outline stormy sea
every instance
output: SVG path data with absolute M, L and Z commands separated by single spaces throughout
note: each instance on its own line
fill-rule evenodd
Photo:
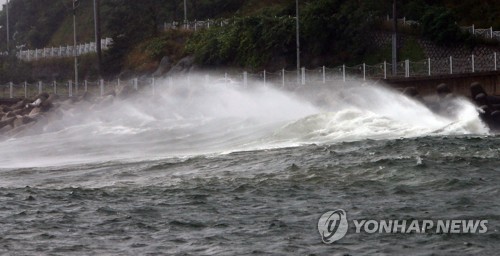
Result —
M 353 82 L 291 89 L 276 88 L 250 82 L 247 87 L 235 83 L 205 82 L 192 79 L 187 86 L 182 78 L 171 83 L 159 82 L 154 97 L 146 92 L 99 107 L 84 102 L 74 108 L 62 108 L 58 118 L 33 127 L 18 136 L 0 137 L 0 254 L 5 255 L 496 255 L 500 249 L 500 138 L 490 132 L 478 117 L 476 107 L 465 98 L 455 97 L 439 107 L 441 111 L 433 111 L 421 102 L 403 96 L 400 92 L 370 83 Z M 318 229 L 318 221 L 323 213 L 343 208 L 349 220 L 487 220 L 487 232 L 463 233 L 414 232 L 407 233 L 357 232 L 351 221 L 346 236 L 330 244 L 324 243 Z

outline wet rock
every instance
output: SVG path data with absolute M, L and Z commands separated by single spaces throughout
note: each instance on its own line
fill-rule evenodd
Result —
M 12 118 L 8 118 L 2 121 L 0 121 L 0 128 L 2 128 L 6 126 L 13 126 L 13 123 L 15 119 L 13 116 Z
M 30 101 L 28 99 L 24 99 L 24 100 L 19 101 L 10 108 L 14 110 L 15 110 L 24 108 L 26 104 L 28 104 Z
M 443 83 L 442 83 L 437 86 L 436 90 L 439 98 L 444 98 L 451 94 L 452 94 L 452 92 L 450 88 L 449 88 L 447 84 Z
M 50 110 L 53 106 L 53 98 L 49 97 L 40 104 L 40 110 L 44 112 L 46 112 Z
M 195 60 L 194 56 L 187 56 L 179 61 L 175 66 L 173 66 L 167 74 L 168 75 L 172 75 L 182 73 L 187 73 L 191 69 L 194 64 Z
M 7 106 L 3 106 L 2 108 L 2 112 L 7 113 L 13 110 L 12 109 L 12 108 Z
M 6 117 L 16 117 L 16 114 L 12 111 L 11 111 L 7 113 Z
M 172 67 L 172 64 L 170 58 L 167 56 L 166 56 L 162 58 L 160 63 L 157 69 L 153 74 L 154 77 L 162 76 L 168 72 Z
M 22 125 L 30 123 L 35 121 L 36 120 L 28 116 L 17 116 L 14 121 L 13 123 L 15 128 L 22 126 Z
M 23 115 L 23 114 L 25 110 L 22 108 L 21 109 L 17 109 L 11 112 L 13 113 L 13 114 L 17 116 L 19 115 Z
M 32 117 L 37 115 L 41 112 L 41 108 L 37 107 L 38 108 L 33 108 L 28 115 L 28 116 Z

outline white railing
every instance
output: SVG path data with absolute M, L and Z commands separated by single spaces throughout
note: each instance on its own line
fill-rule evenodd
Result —
M 248 81 L 257 81 L 266 85 L 292 89 L 302 86 L 331 85 L 340 85 L 355 80 L 378 80 L 396 78 L 427 77 L 439 75 L 462 74 L 499 70 L 498 66 L 500 58 L 496 52 L 488 56 L 479 57 L 472 55 L 467 58 L 457 58 L 451 57 L 440 59 L 429 59 L 418 61 L 405 60 L 397 63 L 396 74 L 391 74 L 392 64 L 385 62 L 373 65 L 361 64 L 352 66 L 342 65 L 334 67 L 320 67 L 309 69 L 303 67 L 299 71 L 282 69 L 274 72 L 262 71 L 254 73 L 244 72 L 228 72 L 218 75 L 205 75 L 204 84 L 232 86 L 232 85 L 249 86 Z M 61 95 L 76 96 L 88 91 L 101 96 L 121 85 L 128 85 L 137 90 L 153 94 L 162 86 L 172 86 L 172 77 L 162 77 L 168 82 L 157 83 L 154 76 L 149 78 L 141 79 L 103 81 L 84 81 L 80 84 L 75 84 L 71 81 L 63 82 L 37 82 L 32 84 L 26 83 L 17 84 L 11 83 L 0 85 L 0 97 L 7 98 L 17 98 L 21 97 L 30 98 L 35 96 L 42 92 L 48 92 Z M 194 78 L 190 78 L 190 74 L 184 74 L 188 86 L 196 86 L 201 83 L 195 82 Z
M 21 50 L 16 53 L 17 58 L 27 61 L 33 61 L 45 58 L 71 57 L 76 55 L 79 56 L 84 54 L 93 53 L 97 52 L 95 41 L 90 43 L 80 44 L 76 46 L 76 50 L 73 46 L 62 46 L 31 50 Z M 106 38 L 101 40 L 101 48 L 104 50 L 108 49 L 112 42 L 112 38 Z
M 196 31 L 200 29 L 208 28 L 216 26 L 223 26 L 227 25 L 229 21 L 227 19 L 223 20 L 211 20 L 209 19 L 205 21 L 200 21 L 194 20 L 196 21 L 178 22 L 175 21 L 171 22 L 166 22 L 164 23 L 162 28 L 163 30 L 176 29 L 185 29 L 192 30 Z
M 474 23 L 472 26 L 460 27 L 465 31 L 467 31 L 472 34 L 476 36 L 479 36 L 488 39 L 492 39 L 500 41 L 500 31 L 494 31 L 492 27 L 486 29 L 482 29 L 476 28 L 475 27 Z
M 494 31 L 492 27 L 484 29 L 477 28 L 476 29 L 474 24 L 471 26 L 461 26 L 460 28 L 464 31 L 468 32 L 476 36 L 485 38 L 486 39 L 492 39 L 500 41 L 500 31 Z M 421 24 L 417 21 L 411 20 L 407 20 L 406 17 L 404 17 L 398 20 L 399 23 L 401 23 L 406 26 L 406 25 L 413 26 L 418 26 Z M 390 20 L 389 16 L 387 16 L 387 20 Z

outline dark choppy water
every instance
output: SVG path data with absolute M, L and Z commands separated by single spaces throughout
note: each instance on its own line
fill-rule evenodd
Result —
M 435 114 L 419 102 L 382 87 L 351 84 L 333 85 L 326 88 L 308 88 L 295 94 L 257 85 L 247 88 L 222 86 L 217 84 L 197 84 L 192 80 L 188 86 L 177 80 L 178 87 L 158 87 L 155 97 L 137 97 L 100 106 L 82 102 L 74 106 L 62 104 L 56 119 L 45 123 L 41 122 L 13 138 L 0 138 L 0 254 L 13 255 L 249 255 L 385 255 L 494 255 L 500 248 L 499 224 L 500 200 L 500 138 L 492 135 L 480 120 L 474 106 L 464 99 L 456 98 L 441 107 L 447 114 Z M 333 244 L 323 244 L 316 226 L 322 213 L 337 209 L 346 209 L 349 219 L 401 220 L 488 219 L 488 232 L 484 234 L 357 234 L 351 224 L 347 236 Z
M 0 189 L 0 253 L 15 255 L 117 254 L 121 255 L 168 254 L 201 255 L 240 255 L 244 254 L 267 255 L 320 255 L 329 254 L 372 255 L 376 254 L 457 255 L 494 255 L 500 248 L 500 192 L 500 139 L 496 137 L 448 137 L 450 136 L 374 141 L 370 140 L 319 146 L 313 145 L 291 148 L 242 152 L 209 157 L 205 156 L 125 163 L 113 162 L 53 168 L 3 169 L 0 174 L 3 184 L 15 184 Z M 331 245 L 323 244 L 317 230 L 317 221 L 323 212 L 340 208 L 345 209 L 351 219 L 485 219 L 489 221 L 487 234 L 356 234 L 352 226 L 346 237 Z

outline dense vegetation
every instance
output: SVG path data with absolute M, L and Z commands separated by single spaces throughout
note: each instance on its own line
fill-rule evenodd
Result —
M 295 0 L 187 0 L 189 20 L 219 19 L 228 24 L 222 28 L 217 26 L 194 33 L 188 32 L 164 32 L 162 26 L 165 22 L 182 21 L 184 17 L 184 0 L 101 0 L 101 7 L 103 35 L 113 37 L 114 45 L 104 57 L 107 75 L 114 75 L 124 70 L 151 71 L 164 54 L 171 56 L 174 62 L 186 54 L 194 54 L 198 62 L 205 65 L 234 65 L 249 68 L 293 66 L 295 62 Z M 304 65 L 331 65 L 341 63 L 357 63 L 364 59 L 377 61 L 386 56 L 387 49 L 376 49 L 366 37 L 371 31 L 388 29 L 376 21 L 392 13 L 392 0 L 300 0 L 302 60 Z M 420 21 L 422 26 L 410 33 L 427 38 L 439 44 L 447 46 L 452 42 L 473 45 L 474 41 L 457 26 L 474 24 L 478 27 L 490 27 L 500 30 L 500 6 L 497 0 L 476 1 L 472 0 L 398 0 L 398 16 Z M 72 43 L 72 0 L 10 0 L 10 26 L 11 50 L 17 47 L 33 48 Z M 78 42 L 94 41 L 92 0 L 79 0 L 77 15 Z M 0 35 L 5 35 L 5 10 L 0 15 Z M 411 56 L 421 56 L 419 49 L 402 49 L 402 53 Z M 23 69 L 18 64 L 3 64 L 2 69 L 16 67 L 20 70 L 29 70 L 29 64 Z M 0 49 L 6 49 L 5 40 L 0 40 Z M 16 74 L 7 70 L 0 70 L 0 74 Z M 2 62 L 15 61 L 11 58 L 3 58 Z M 81 76 L 93 76 L 82 72 Z M 85 70 L 93 70 L 88 67 L 81 67 Z

